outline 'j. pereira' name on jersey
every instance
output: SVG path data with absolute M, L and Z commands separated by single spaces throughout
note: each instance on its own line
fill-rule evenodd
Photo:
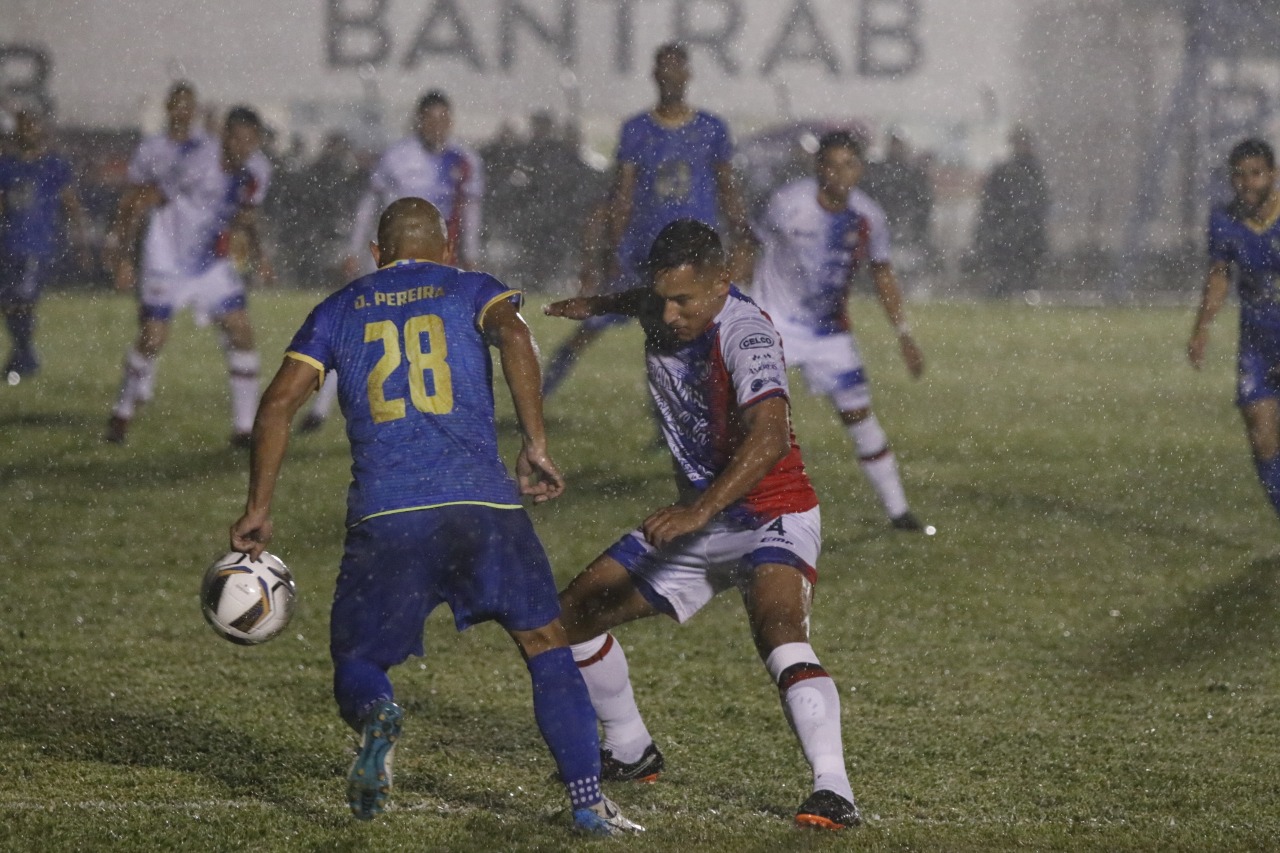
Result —
M 363 294 L 357 296 L 353 307 L 357 310 L 373 306 L 401 306 L 425 299 L 429 299 L 442 297 L 445 292 L 443 288 L 437 286 L 426 285 L 390 292 L 375 292 L 373 302 L 369 302 Z

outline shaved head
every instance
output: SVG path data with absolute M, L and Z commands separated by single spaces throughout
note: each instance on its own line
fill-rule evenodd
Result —
M 392 202 L 384 211 L 379 220 L 377 232 L 377 244 L 380 264 L 385 265 L 399 260 L 418 259 L 439 262 L 445 261 L 449 249 L 446 226 L 442 215 L 436 207 L 426 200 L 415 197 L 405 197 Z

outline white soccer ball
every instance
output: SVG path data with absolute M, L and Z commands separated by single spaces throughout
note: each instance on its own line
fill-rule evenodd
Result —
M 216 633 L 232 642 L 244 645 L 260 644 L 273 638 L 287 627 L 293 612 L 296 588 L 290 571 L 278 557 L 264 551 L 256 562 L 246 554 L 232 551 L 219 558 L 207 570 L 202 581 L 201 600 L 204 617 Z

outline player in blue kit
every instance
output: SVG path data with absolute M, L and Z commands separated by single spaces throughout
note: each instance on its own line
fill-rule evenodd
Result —
M 690 75 L 688 50 L 678 42 L 661 45 L 655 53 L 653 75 L 658 91 L 657 106 L 624 122 L 616 155 L 617 174 L 607 213 L 607 233 L 614 262 L 601 281 L 604 292 L 620 292 L 643 284 L 640 268 L 660 230 L 677 219 L 693 219 L 715 228 L 724 223 L 734 237 L 732 271 L 741 272 L 748 256 L 749 232 L 744 203 L 732 169 L 733 147 L 728 127 L 720 117 L 688 105 L 686 96 Z M 612 315 L 595 317 L 582 324 L 548 361 L 543 393 L 554 393 L 586 349 L 610 326 L 628 321 L 627 317 Z
M 1203 363 L 1210 325 L 1226 300 L 1234 272 L 1240 304 L 1237 404 L 1241 411 L 1257 474 L 1275 511 L 1280 515 L 1280 192 L 1276 192 L 1276 161 L 1272 146 L 1259 139 L 1245 139 L 1234 146 L 1227 157 L 1234 200 L 1211 211 L 1208 232 L 1209 267 L 1187 352 L 1192 366 L 1199 370 Z
M 437 604 L 448 603 L 458 629 L 494 620 L 510 633 L 526 660 L 532 680 L 535 717 L 569 795 L 577 828 L 598 835 L 639 830 L 600 791 L 599 742 L 590 701 L 567 644 L 549 564 L 520 500 L 523 493 L 539 503 L 559 496 L 565 483 L 547 452 L 536 353 L 530 333 L 518 311 L 521 295 L 487 274 L 466 272 L 445 264 L 453 252 L 441 213 L 426 200 L 406 197 L 391 204 L 381 216 L 373 254 L 379 270 L 349 283 L 314 309 L 289 345 L 284 362 L 262 398 L 254 423 L 249 492 L 245 513 L 231 528 L 231 548 L 258 556 L 272 537 L 271 501 L 288 442 L 291 418 L 332 369 L 335 373 L 353 459 L 345 547 L 331 613 L 331 655 L 334 662 L 334 693 L 342 718 L 363 736 L 348 778 L 348 801 L 357 818 L 370 819 L 382 812 L 392 784 L 392 756 L 404 718 L 386 671 L 413 655 L 422 655 L 424 621 Z M 516 463 L 517 485 L 498 456 L 489 345 L 498 348 L 523 440 Z
M 41 288 L 59 249 L 64 216 L 71 222 L 70 237 L 77 246 L 85 246 L 85 215 L 74 185 L 74 175 L 69 161 L 49 149 L 45 119 L 31 108 L 17 112 L 13 152 L 0 155 L 0 305 L 13 346 L 3 370 L 11 384 L 38 371 L 39 361 L 34 347 L 35 309 Z
M 453 123 L 452 106 L 447 96 L 439 90 L 430 90 L 419 99 L 416 111 L 414 133 L 396 142 L 386 149 L 374 170 L 356 211 L 349 250 L 342 263 L 343 272 L 349 280 L 360 273 L 359 257 L 372 234 L 376 215 L 391 202 L 401 197 L 420 197 L 432 203 L 445 217 L 449 236 L 455 245 L 458 265 L 471 270 L 479 259 L 484 187 L 483 163 L 476 153 L 450 139 Z M 336 397 L 336 384 L 330 379 L 322 387 L 300 425 L 302 432 L 318 430 L 328 417 Z

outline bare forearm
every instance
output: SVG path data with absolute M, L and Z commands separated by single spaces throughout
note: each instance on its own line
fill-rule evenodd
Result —
M 541 388 L 541 373 L 535 344 L 529 331 L 522 323 L 520 327 L 503 328 L 498 344 L 503 372 L 513 403 L 518 424 L 525 442 L 544 446 L 546 441 Z
M 786 402 L 781 398 L 774 398 L 760 403 L 748 412 L 749 418 L 747 435 L 732 456 L 728 465 L 694 503 L 694 507 L 707 519 L 748 495 L 790 450 L 790 433 Z
M 879 300 L 891 324 L 900 331 L 907 327 L 907 320 L 902 296 L 893 268 L 887 264 L 878 264 L 872 266 L 871 272 Z
M 1215 266 L 1208 273 L 1193 327 L 1193 333 L 1204 333 L 1221 309 L 1226 300 L 1230 286 L 1230 280 L 1227 270 Z

